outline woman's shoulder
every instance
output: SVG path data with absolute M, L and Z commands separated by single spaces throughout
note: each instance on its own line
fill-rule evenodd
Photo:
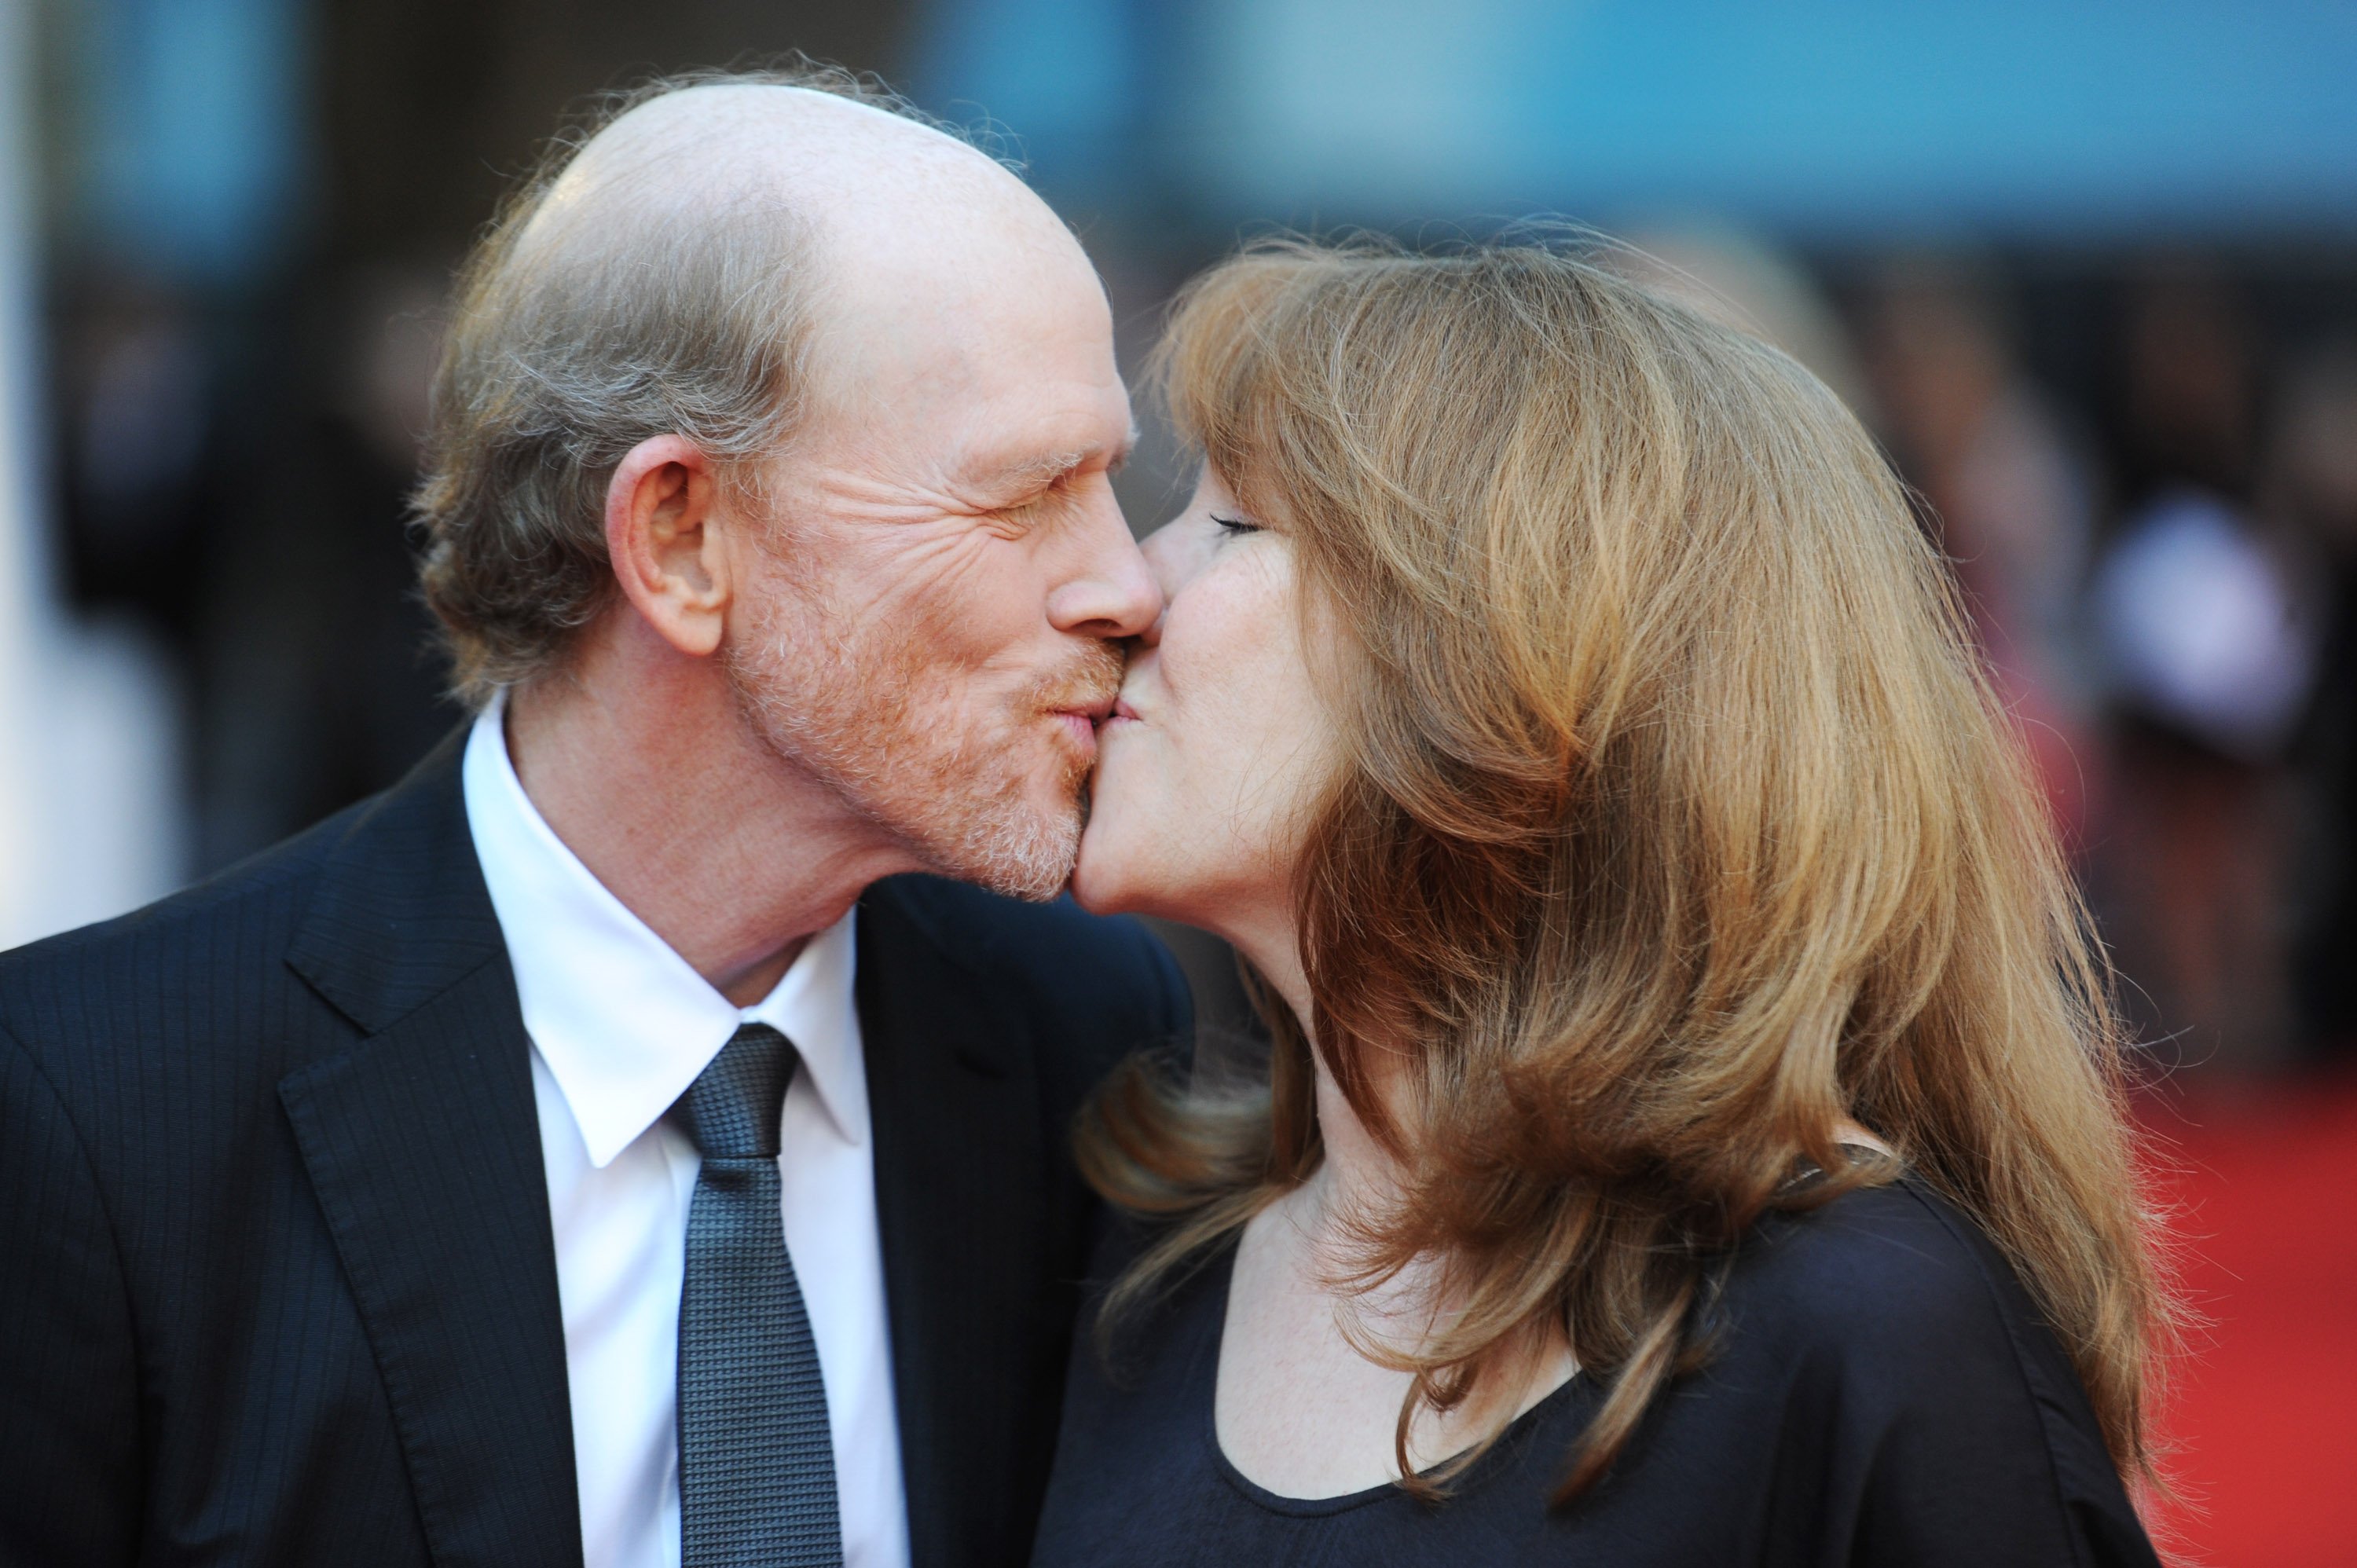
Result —
M 2025 1312 L 2036 1315 L 2007 1262 L 1968 1217 L 1911 1173 L 1884 1183 L 1853 1189 L 1813 1207 L 1773 1211 L 1760 1221 L 1737 1252 L 1727 1282 L 1728 1300 L 1781 1337 L 1824 1338 L 1858 1349 L 1918 1345 L 1928 1332 L 2000 1328 Z
M 1913 1174 L 1762 1220 L 1738 1255 L 1719 1303 L 1724 1376 L 1755 1390 L 1773 1383 L 1783 1409 L 1809 1408 L 1822 1418 L 1828 1443 L 1851 1449 L 1897 1490 L 1940 1499 L 2047 1497 L 2058 1530 L 2092 1531 L 2109 1544 L 2096 1560 L 2145 1563 L 2152 1560 L 2085 1390 L 2061 1341 L 2002 1252 L 1961 1208 Z
M 1894 1404 L 1946 1403 L 1960 1398 L 2057 1400 L 2083 1412 L 2084 1397 L 2057 1338 L 2006 1258 L 1968 1216 L 1913 1174 L 1849 1191 L 1814 1207 L 1771 1213 L 1758 1224 L 1732 1262 L 1717 1306 L 1734 1354 L 1769 1357 L 1795 1374 L 1837 1375 L 1852 1391 L 1879 1389 Z
M 2065 1562 L 2151 1565 L 2154 1560 L 2072 1362 L 2004 1257 L 1964 1213 L 1919 1177 L 1907 1175 L 1803 1208 L 1774 1212 L 1753 1227 L 1698 1318 L 1704 1361 L 1663 1400 L 1648 1444 L 1622 1484 L 1664 1511 L 1702 1485 L 1758 1488 L 1777 1539 L 1845 1541 L 1840 1560 L 1863 1563 Z
M 1987 1440 L 2102 1450 L 2101 1432 L 2076 1371 L 2052 1328 L 2006 1258 L 1967 1215 L 1917 1176 L 1903 1175 L 1887 1183 L 1846 1192 L 1813 1208 L 1779 1211 L 1761 1219 L 1738 1251 L 1702 1322 L 1714 1365 L 1743 1387 L 1779 1389 L 1781 1400 L 1837 1411 L 1851 1434 L 1877 1443 L 1894 1432 L 1936 1428 L 1962 1441 L 1976 1432 Z

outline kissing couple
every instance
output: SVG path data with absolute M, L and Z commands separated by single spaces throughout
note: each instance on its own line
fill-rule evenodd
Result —
M 922 1564 L 2154 1564 L 2132 1497 L 2153 1483 L 2147 1380 L 2173 1316 L 2139 1197 L 2107 978 L 1943 564 L 1873 441 L 1824 385 L 1775 349 L 1563 245 L 1254 244 L 1194 281 L 1171 312 L 1153 376 L 1200 467 L 1191 501 L 1139 546 L 1111 488 L 1135 436 L 1103 289 L 1069 230 L 1007 169 L 846 75 L 807 70 L 658 82 L 555 151 L 490 229 L 462 277 L 433 404 L 421 573 L 473 718 L 393 789 L 155 908 L 0 958 L 0 1559 L 9 1563 L 620 1568 Z M 1248 1069 L 1198 1056 L 1180 972 L 1131 913 L 1199 926 L 1236 949 L 1271 1040 Z

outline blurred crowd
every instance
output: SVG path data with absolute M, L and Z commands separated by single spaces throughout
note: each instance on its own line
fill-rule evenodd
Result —
M 2107 289 L 2093 382 L 2061 389 L 2038 375 L 2018 306 L 1996 277 L 1953 259 L 1909 260 L 1881 268 L 1857 288 L 1856 312 L 1873 414 L 1966 589 L 1995 679 L 2029 737 L 2055 818 L 2078 860 L 2155 1065 L 2187 1072 L 2262 1074 L 2346 1043 L 2352 1028 L 2352 681 L 2357 679 L 2357 347 L 2352 321 L 2270 320 L 2267 299 L 2219 265 L 2174 255 L 2130 260 Z

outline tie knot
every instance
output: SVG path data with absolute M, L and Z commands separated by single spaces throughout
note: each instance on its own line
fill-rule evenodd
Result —
M 775 1158 L 780 1151 L 780 1128 L 782 1102 L 798 1058 L 794 1047 L 781 1033 L 765 1025 L 747 1024 L 738 1030 L 673 1106 L 671 1114 L 706 1158 Z

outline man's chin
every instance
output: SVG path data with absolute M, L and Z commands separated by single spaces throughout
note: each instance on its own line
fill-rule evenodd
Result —
M 1072 875 L 1082 830 L 1077 809 L 1055 813 L 1030 808 L 1020 812 L 989 816 L 968 823 L 952 844 L 940 846 L 927 857 L 938 873 L 1006 897 L 1034 902 L 1049 902 L 1064 891 Z
M 1003 897 L 1033 903 L 1050 903 L 1069 888 L 1071 874 L 1071 860 L 1067 856 L 1056 864 L 1012 867 L 999 863 L 977 868 L 972 873 L 956 877 Z

